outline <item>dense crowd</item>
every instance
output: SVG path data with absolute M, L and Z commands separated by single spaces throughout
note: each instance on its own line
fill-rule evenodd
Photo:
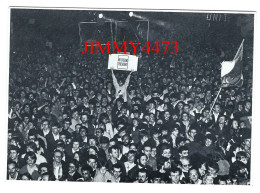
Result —
M 244 47 L 243 68 L 244 82 L 242 87 L 223 88 L 211 112 L 214 100 L 221 86 L 220 69 L 220 61 L 233 59 L 239 44 L 223 43 L 221 52 L 207 45 L 186 46 L 180 47 L 178 54 L 174 55 L 139 54 L 138 72 L 107 70 L 108 55 L 81 55 L 80 51 L 68 50 L 15 50 L 11 52 L 10 61 L 8 147 L 7 179 L 14 180 L 113 182 L 192 184 L 250 184 L 250 178 L 252 93 L 252 63 L 251 48 Z

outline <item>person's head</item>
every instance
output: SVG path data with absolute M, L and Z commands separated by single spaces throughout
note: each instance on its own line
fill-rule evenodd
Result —
M 138 163 L 141 167 L 145 167 L 147 164 L 148 159 L 146 155 L 143 153 L 141 153 L 138 157 Z
M 248 160 L 248 156 L 247 156 L 246 152 L 242 151 L 240 151 L 236 153 L 236 160 L 241 162 L 245 164 L 247 164 Z
M 189 131 L 189 135 L 194 139 L 197 133 L 197 129 L 195 128 L 191 128 Z
M 182 115 L 182 120 L 185 121 L 189 120 L 189 114 L 185 112 L 183 112 Z
M 84 180 L 84 181 L 88 181 L 91 180 L 91 175 L 92 171 L 93 171 L 91 166 L 87 165 L 83 165 L 81 169 L 82 176 Z
M 41 163 L 38 167 L 38 172 L 41 176 L 44 172 L 45 173 L 50 171 L 50 167 L 48 163 Z
M 42 120 L 41 125 L 41 129 L 47 130 L 48 128 L 49 130 L 49 121 L 47 119 L 43 119 L 45 120 Z
M 119 164 L 117 163 L 113 165 L 113 169 L 112 172 L 115 178 L 119 178 L 122 173 L 122 166 Z
M 180 146 L 178 150 L 180 157 L 185 157 L 189 156 L 189 151 L 188 147 L 184 146 L 181 146 L 181 148 Z
M 212 161 L 208 163 L 208 168 L 207 169 L 209 174 L 213 175 L 211 176 L 216 176 L 218 171 L 219 171 L 219 166 L 216 162 Z
M 149 135 L 147 131 L 141 131 L 139 136 L 141 141 L 145 142 L 149 139 Z
M 77 160 L 73 159 L 74 160 L 70 160 L 68 163 L 68 173 L 70 174 L 74 174 L 77 170 L 79 166 L 79 164 Z
M 169 177 L 172 183 L 177 184 L 179 183 L 182 171 L 181 170 L 181 169 L 174 165 L 171 167 L 171 168 Z
M 19 148 L 17 146 L 11 145 L 9 149 L 9 158 L 14 161 L 18 159 L 19 153 Z
M 80 147 L 80 143 L 79 139 L 75 138 L 74 138 L 71 143 L 72 143 L 72 148 L 74 151 L 78 151 Z
M 21 175 L 21 180 L 32 180 L 32 178 L 30 174 L 29 173 L 25 173 Z
M 122 141 L 125 146 L 128 146 L 130 143 L 130 136 L 127 134 L 122 137 Z
M 132 150 L 130 150 L 127 154 L 127 158 L 128 162 L 133 163 L 135 162 L 136 152 Z
M 170 170 L 171 166 L 171 162 L 169 158 L 164 157 L 160 157 L 157 161 L 157 168 L 159 169 L 166 170 L 166 171 Z
M 145 142 L 143 146 L 143 148 L 142 152 L 149 158 L 151 155 L 152 146 L 149 142 Z
M 88 165 L 91 166 L 91 167 L 94 171 L 97 167 L 97 163 L 98 159 L 97 156 L 93 155 L 89 155 L 87 162 Z
M 37 146 L 36 145 L 34 142 L 29 142 L 28 144 L 27 142 L 26 149 L 27 152 L 31 151 L 35 153 L 36 153 Z
M 210 185 L 212 185 L 214 182 L 214 177 L 210 174 L 209 173 L 207 174 L 203 177 L 203 184 Z
M 213 144 L 215 141 L 215 137 L 211 134 L 207 134 L 205 137 L 205 145 L 206 147 L 210 147 L 212 144 L 213 146 Z
M 172 153 L 171 150 L 170 146 L 166 145 L 164 145 L 163 147 L 162 145 L 161 152 L 161 156 L 167 158 L 171 158 Z
M 51 130 L 54 135 L 58 135 L 59 133 L 59 129 L 57 124 L 53 124 L 51 127 Z
M 137 147 L 135 143 L 131 143 L 129 146 L 129 151 L 130 151 L 133 150 L 131 151 L 137 152 Z
M 139 169 L 138 174 L 138 178 L 137 176 L 138 180 L 138 183 L 145 183 L 146 182 L 148 178 L 147 174 L 147 170 L 143 169 Z
M 152 128 L 151 133 L 152 138 L 155 140 L 159 140 L 159 136 L 160 134 L 158 129 L 156 128 Z
M 76 120 L 78 120 L 79 119 L 79 115 L 78 110 L 74 110 L 72 113 L 72 118 Z
M 53 156 L 53 160 L 57 163 L 61 163 L 62 157 L 63 159 L 63 154 L 65 154 L 61 151 L 56 149 L 57 150 L 54 150 Z
M 216 113 L 220 113 L 221 111 L 221 105 L 217 103 L 216 105 L 215 103 L 214 110 Z
M 100 173 L 103 175 L 107 172 L 108 168 L 108 166 L 106 162 L 104 161 L 100 161 L 99 164 L 98 168 L 99 168 Z
M 98 141 L 96 136 L 92 135 L 90 136 L 88 136 L 88 142 L 89 146 L 97 146 L 97 141 Z
M 180 158 L 181 168 L 183 172 L 188 172 L 188 171 L 191 167 L 190 163 L 190 159 L 187 157 L 182 157 Z
M 8 161 L 7 168 L 8 173 L 13 179 L 19 170 L 17 163 L 13 161 L 10 161 L 9 163 Z
M 176 138 L 179 134 L 180 129 L 178 125 L 174 125 L 172 128 L 170 133 L 172 133 L 170 134 Z
M 191 168 L 189 171 L 189 178 L 192 183 L 196 183 L 197 182 L 199 178 L 199 174 L 197 169 L 195 168 Z
M 108 151 L 109 153 L 112 158 L 117 159 L 118 159 L 119 155 L 119 147 L 115 145 L 111 147 L 108 149 Z
M 49 172 L 46 172 L 41 175 L 41 180 L 44 181 L 54 181 L 55 179 L 55 175 L 54 177 L 53 173 Z
M 109 140 L 109 138 L 104 136 L 101 136 L 100 139 L 100 147 L 105 150 L 108 148 Z
M 27 164 L 27 165 L 31 167 L 31 166 L 35 165 L 37 158 L 35 153 L 31 151 L 30 151 L 26 153 L 24 159 Z
M 225 176 L 218 176 L 218 184 L 221 185 L 227 185 L 227 183 L 229 180 L 228 181 L 228 176 L 224 175 Z
M 87 123 L 88 119 L 88 115 L 86 113 L 82 113 L 84 114 L 81 114 L 81 119 L 82 123 L 85 123 L 83 124 Z

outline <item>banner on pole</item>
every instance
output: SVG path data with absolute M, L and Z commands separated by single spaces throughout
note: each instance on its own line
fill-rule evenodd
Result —
M 242 71 L 243 65 L 242 67 L 243 57 L 243 46 L 244 40 L 243 40 L 233 60 L 234 61 L 223 61 L 221 65 L 222 65 L 221 69 L 221 73 L 222 87 L 241 87 L 243 83 L 243 76 Z
M 108 65 L 108 69 L 120 70 L 127 71 L 137 71 L 138 63 L 138 57 L 133 55 L 123 54 L 110 54 L 109 56 Z

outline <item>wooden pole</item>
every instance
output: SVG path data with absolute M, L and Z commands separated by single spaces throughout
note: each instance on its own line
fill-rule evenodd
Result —
M 214 100 L 213 105 L 212 105 L 209 113 L 211 113 L 212 110 L 216 102 L 222 88 L 221 86 L 220 88 L 215 99 Z

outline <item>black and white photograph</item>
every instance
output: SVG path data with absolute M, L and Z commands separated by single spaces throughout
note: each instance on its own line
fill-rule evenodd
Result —
M 10 27 L 8 102 L 8 126 L 2 128 L 7 135 L 7 151 L 2 149 L 6 158 L 6 180 L 43 181 L 83 182 L 168 184 L 229 185 L 251 186 L 251 159 L 251 138 L 256 128 L 252 126 L 253 91 L 254 37 L 255 12 L 221 11 L 200 11 L 141 9 L 112 9 L 92 8 L 78 9 L 15 7 L 10 7 Z

